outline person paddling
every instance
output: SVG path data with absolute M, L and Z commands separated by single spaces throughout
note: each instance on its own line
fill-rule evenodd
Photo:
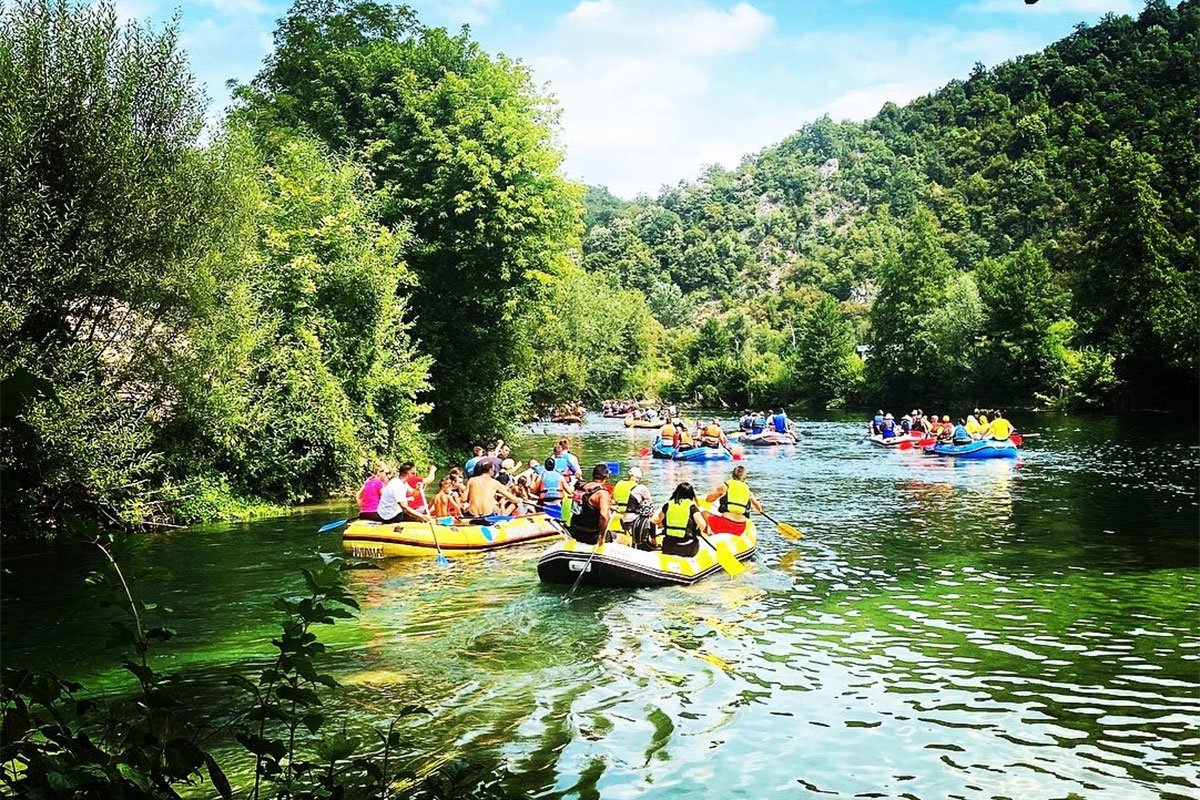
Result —
M 689 558 L 696 555 L 699 549 L 698 535 L 708 531 L 708 524 L 697 505 L 695 491 L 690 483 L 682 482 L 677 486 L 668 502 L 663 505 L 653 522 L 663 528 L 662 551 L 664 555 L 675 555 Z
M 409 463 L 401 466 L 381 492 L 380 500 L 377 512 L 381 521 L 387 523 L 406 521 L 431 522 L 431 517 L 415 509 L 412 504 L 412 489 L 407 479 L 412 468 Z
M 569 525 L 569 531 L 572 537 L 584 544 L 597 545 L 603 532 L 607 531 L 611 516 L 611 497 L 606 487 L 609 471 L 606 464 L 598 464 L 593 467 L 591 479 L 576 488 L 572 500 L 572 513 Z
M 739 534 L 744 531 L 750 509 L 762 514 L 762 506 L 746 482 L 746 466 L 738 465 L 733 470 L 730 478 L 707 494 L 706 500 L 711 503 L 717 502 L 717 511 L 708 515 L 708 522 L 713 533 L 732 533 Z

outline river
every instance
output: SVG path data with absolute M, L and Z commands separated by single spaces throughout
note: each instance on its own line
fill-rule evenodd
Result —
M 919 798 L 1200 797 L 1200 619 L 1197 426 L 1153 417 L 1141 420 L 1040 415 L 1016 420 L 1033 433 L 1018 461 L 957 462 L 863 444 L 859 423 L 834 417 L 800 420 L 801 445 L 750 451 L 743 462 L 768 511 L 806 531 L 803 542 L 785 541 L 764 525 L 757 560 L 741 577 L 717 576 L 694 587 L 629 592 L 585 589 L 568 605 L 563 590 L 536 581 L 537 546 L 484 556 L 456 556 L 450 568 L 428 560 L 387 562 L 382 569 L 347 574 L 364 608 L 359 618 L 320 632 L 331 646 L 330 669 L 346 686 L 336 702 L 355 722 L 382 721 L 397 704 L 422 703 L 435 713 L 405 730 L 429 754 L 466 756 L 506 770 L 510 794 L 535 797 L 774 798 L 891 797 Z M 279 619 L 270 602 L 301 587 L 298 571 L 320 550 L 338 551 L 338 538 L 314 530 L 347 509 L 330 504 L 282 518 L 177 531 L 146 538 L 122 557 L 139 596 L 173 607 L 177 637 L 158 652 L 159 669 L 179 672 L 193 685 L 198 707 L 217 708 L 231 700 L 223 678 L 263 663 Z M 73 547 L 6 554 L 0 621 L 4 664 L 51 668 L 102 692 L 124 685 L 112 652 L 101 649 L 113 610 L 97 607 L 81 579 L 97 560 Z M 554 437 L 571 434 L 584 463 L 618 459 L 628 468 L 654 435 L 595 418 L 585 429 L 535 425 L 519 444 L 521 454 L 544 455 Z M 685 477 L 707 490 L 730 466 L 645 462 L 656 501 Z

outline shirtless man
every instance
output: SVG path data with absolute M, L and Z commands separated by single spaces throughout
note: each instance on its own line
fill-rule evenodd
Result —
M 475 474 L 467 483 L 466 500 L 466 509 L 468 514 L 478 517 L 485 517 L 496 513 L 498 503 L 497 496 L 505 498 L 515 505 L 521 501 L 517 496 L 500 484 L 492 475 L 489 464 L 480 462 L 476 467 Z

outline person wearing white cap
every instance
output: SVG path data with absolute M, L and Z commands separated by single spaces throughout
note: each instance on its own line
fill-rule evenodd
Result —
M 641 481 L 643 474 L 639 466 L 634 466 L 627 472 L 628 477 L 618 482 L 613 488 L 613 497 L 616 513 L 620 514 L 622 529 L 633 537 L 635 546 L 642 543 L 638 534 L 647 529 L 651 531 L 649 543 L 652 547 L 652 527 L 648 525 L 653 508 L 653 502 L 651 492 Z M 644 525 L 639 523 L 642 518 L 646 519 Z

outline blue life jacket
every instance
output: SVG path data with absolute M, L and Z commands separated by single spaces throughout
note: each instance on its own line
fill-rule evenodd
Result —
M 568 455 L 564 453 L 554 458 L 554 467 L 555 471 L 561 474 L 565 474 L 571 470 L 571 463 Z
M 484 456 L 475 456 L 468 460 L 465 465 L 465 473 L 468 479 L 474 476 L 474 470 L 477 463 Z
M 548 471 L 543 473 L 542 479 L 545 490 L 545 500 L 549 501 L 561 499 L 561 488 L 563 480 L 563 475 L 556 471 Z
M 772 417 L 775 432 L 780 433 L 788 433 L 787 424 L 787 417 L 782 414 L 777 414 Z

